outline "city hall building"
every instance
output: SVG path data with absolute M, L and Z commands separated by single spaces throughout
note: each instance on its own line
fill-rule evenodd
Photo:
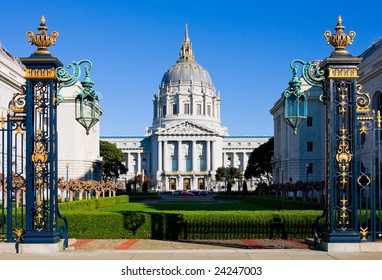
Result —
M 221 124 L 220 108 L 221 96 L 216 91 L 208 71 L 195 61 L 187 27 L 178 59 L 164 74 L 158 90 L 153 99 L 153 123 L 146 131 L 145 136 L 102 136 L 101 140 L 113 143 L 125 153 L 128 172 L 126 176 L 127 180 L 138 174 L 143 174 L 157 181 L 157 190 L 222 190 L 225 182 L 215 182 L 216 170 L 220 167 L 237 167 L 243 174 L 252 150 L 269 140 L 269 136 L 228 136 L 228 129 Z M 237 188 L 239 183 L 237 181 L 233 189 Z

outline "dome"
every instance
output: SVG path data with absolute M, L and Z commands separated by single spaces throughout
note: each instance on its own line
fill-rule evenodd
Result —
M 195 61 L 191 43 L 188 34 L 188 27 L 186 24 L 186 28 L 184 40 L 180 50 L 179 58 L 175 65 L 169 68 L 165 73 L 162 79 L 161 84 L 163 86 L 172 84 L 171 85 L 183 83 L 187 84 L 201 84 L 212 87 L 212 82 L 209 74 L 207 70 L 206 70 Z
M 166 85 L 173 84 L 171 85 L 182 83 L 197 83 L 212 86 L 212 82 L 209 73 L 204 68 L 194 61 L 179 61 L 167 70 L 164 75 L 161 82 L 162 85 Z

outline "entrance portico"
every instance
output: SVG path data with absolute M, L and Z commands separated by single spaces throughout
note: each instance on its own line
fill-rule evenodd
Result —
M 157 180 L 162 180 L 163 184 L 164 190 L 202 190 L 207 189 L 206 183 L 214 173 L 218 166 L 221 166 L 221 157 L 213 155 L 218 154 L 217 147 L 220 146 L 223 138 L 218 132 L 194 123 L 190 121 L 184 121 L 168 128 L 159 129 L 155 134 L 157 138 L 158 155 L 157 158 L 153 157 L 153 166 L 157 165 Z

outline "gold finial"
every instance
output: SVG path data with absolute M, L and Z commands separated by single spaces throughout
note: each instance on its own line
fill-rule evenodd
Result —
M 352 44 L 355 36 L 357 35 L 354 31 L 350 31 L 347 35 L 344 32 L 345 26 L 342 25 L 342 19 L 340 15 L 339 15 L 337 20 L 337 24 L 334 29 L 335 29 L 336 33 L 332 35 L 332 34 L 329 30 L 325 31 L 324 36 L 326 39 L 327 44 L 333 45 L 332 46 L 336 49 L 331 53 L 334 54 L 345 55 L 349 54 L 349 52 L 345 50 L 345 47 Z
M 338 24 L 342 24 L 342 19 L 340 15 L 339 15 L 337 20 Z
M 28 38 L 28 42 L 32 45 L 33 45 L 37 46 L 37 50 L 33 53 L 36 54 L 52 54 L 48 51 L 48 47 L 55 44 L 56 40 L 59 36 L 58 32 L 53 31 L 51 35 L 46 34 L 48 29 L 45 23 L 45 18 L 43 15 L 40 20 L 40 24 L 37 28 L 40 32 L 37 34 L 32 33 L 34 32 L 29 31 L 26 35 Z

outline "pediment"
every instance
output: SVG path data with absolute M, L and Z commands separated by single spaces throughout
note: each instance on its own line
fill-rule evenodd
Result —
M 156 134 L 161 135 L 214 135 L 219 134 L 215 131 L 209 128 L 187 121 L 180 123 L 170 127 L 164 128 L 160 130 L 157 131 Z

